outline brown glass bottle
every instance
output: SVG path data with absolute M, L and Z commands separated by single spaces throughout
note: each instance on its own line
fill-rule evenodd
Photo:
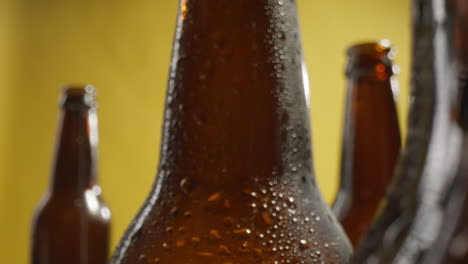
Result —
M 351 47 L 348 51 L 349 60 L 346 73 L 348 81 L 343 140 L 341 168 L 341 181 L 339 191 L 333 207 L 334 213 L 341 222 L 352 244 L 356 246 L 360 238 L 367 231 L 392 179 L 401 144 L 397 112 L 394 99 L 395 80 L 392 80 L 393 72 L 391 58 L 393 54 L 387 39 L 379 43 L 362 43 Z
M 110 230 L 110 211 L 101 198 L 101 189 L 97 182 L 96 173 L 98 133 L 97 126 L 96 105 L 94 99 L 95 91 L 93 87 L 89 85 L 85 87 L 71 87 L 64 89 L 61 103 L 62 113 L 59 125 L 57 147 L 52 172 L 52 181 L 49 189 L 43 197 L 35 213 L 32 230 L 32 264 L 102 264 L 107 262 Z
M 327 263 L 347 263 L 351 253 L 349 243 L 331 212 L 324 202 L 315 183 L 312 164 L 308 111 L 304 94 L 301 45 L 297 22 L 295 1 L 247 0 L 228 1 L 206 0 L 183 0 L 180 5 L 167 98 L 158 176 L 153 191 L 116 250 L 112 263 L 183 263 L 190 264 L 251 263 L 311 263 L 315 260 Z
M 444 250 L 434 246 L 447 225 L 453 220 L 450 215 L 444 213 L 450 205 L 451 188 L 463 183 L 457 179 L 457 170 L 466 166 L 462 166 L 464 147 L 464 133 L 454 115 L 454 109 L 460 101 L 457 87 L 460 85 L 456 60 L 454 54 L 454 17 L 455 9 L 452 0 L 413 0 L 413 43 L 412 102 L 409 120 L 408 136 L 405 150 L 399 164 L 397 176 L 390 193 L 383 211 L 356 251 L 353 262 L 357 264 L 372 263 L 422 263 L 426 264 L 430 263 L 427 257 L 431 252 Z

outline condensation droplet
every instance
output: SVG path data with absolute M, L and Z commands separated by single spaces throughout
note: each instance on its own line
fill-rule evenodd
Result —
M 308 242 L 304 239 L 302 239 L 301 241 L 300 239 L 300 244 L 299 244 L 301 249 L 304 250 L 308 248 L 309 248 L 309 246 Z
M 192 237 L 191 240 L 192 244 L 196 246 L 199 245 L 200 241 L 200 238 L 196 236 Z
M 209 232 L 209 236 L 211 240 L 219 240 L 221 239 L 221 235 L 220 235 L 219 231 L 218 231 L 215 229 L 211 229 Z
M 186 211 L 185 213 L 184 211 L 184 216 L 186 217 L 190 217 L 194 214 L 190 211 Z
M 268 214 L 269 213 L 263 212 L 262 215 L 262 217 L 265 223 L 269 225 L 270 224 L 272 223 L 272 219 L 271 218 Z
M 208 201 L 213 202 L 213 201 L 217 201 L 221 196 L 222 195 L 218 192 L 219 193 L 215 193 L 211 195 L 208 199 Z
M 233 229 L 233 234 L 237 236 L 239 238 L 247 238 L 251 235 L 252 231 L 250 229 L 246 228 L 242 228 L 234 230 Z
M 226 256 L 231 255 L 231 251 L 229 250 L 227 246 L 223 245 L 220 245 L 219 248 L 219 253 L 222 255 Z
M 197 255 L 206 257 L 210 257 L 214 255 L 213 253 L 209 252 L 198 252 Z
M 185 244 L 185 240 L 183 239 L 179 239 L 181 240 L 177 240 L 175 245 L 177 246 L 175 247 L 179 247 L 179 248 L 184 246 Z
M 131 238 L 131 243 L 133 243 L 137 242 L 140 238 L 142 234 L 142 229 L 140 229 L 134 233 Z
M 170 213 L 172 214 L 170 215 L 177 216 L 179 212 L 177 207 L 174 207 L 172 208 Z
M 182 179 L 180 183 L 180 187 L 183 192 L 187 194 L 191 192 L 194 188 L 194 184 L 192 180 L 190 178 L 186 177 Z
M 225 217 L 224 216 L 223 221 L 226 226 L 232 226 L 234 223 L 234 218 L 230 217 Z
M 168 250 L 170 249 L 170 247 L 168 243 L 164 242 L 162 244 L 163 249 Z

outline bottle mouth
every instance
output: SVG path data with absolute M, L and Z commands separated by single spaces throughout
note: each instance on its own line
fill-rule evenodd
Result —
M 378 56 L 388 57 L 393 60 L 396 50 L 392 46 L 391 40 L 386 39 L 382 39 L 376 42 L 365 42 L 356 44 L 351 46 L 347 51 L 347 56 L 357 56 L 355 55 L 367 56 L 365 55 L 380 57 Z
M 346 68 L 346 74 L 370 75 L 381 74 L 391 75 L 398 72 L 394 72 L 392 60 L 394 57 L 396 52 L 394 48 L 392 48 L 390 40 L 383 39 L 376 42 L 365 42 L 353 45 L 347 50 L 348 60 L 348 64 Z
M 62 94 L 60 102 L 61 107 L 70 110 L 86 110 L 92 108 L 96 108 L 97 106 L 95 99 L 97 91 L 92 85 L 86 84 L 88 85 L 70 85 L 63 87 Z

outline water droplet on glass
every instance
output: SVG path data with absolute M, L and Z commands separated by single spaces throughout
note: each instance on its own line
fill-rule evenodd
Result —
M 220 245 L 219 248 L 219 253 L 222 255 L 226 256 L 231 255 L 231 251 L 229 250 L 227 246 L 223 245 Z
M 210 241 L 211 240 L 219 240 L 221 239 L 221 235 L 218 233 L 220 232 L 215 229 L 211 229 L 209 232 Z
M 218 192 L 213 194 L 208 198 L 208 201 L 213 202 L 213 201 L 217 201 L 221 196 L 222 195 Z
M 300 244 L 299 244 L 301 249 L 304 250 L 310 247 L 309 246 L 309 245 L 305 239 L 301 239 L 303 240 L 300 240 Z
M 225 217 L 224 216 L 223 221 L 226 226 L 232 226 L 234 223 L 234 218 L 230 217 Z
M 264 212 L 262 213 L 262 217 L 265 223 L 269 225 L 270 223 L 271 225 L 272 220 L 270 216 L 269 217 L 268 213 Z
M 233 234 L 237 236 L 239 238 L 247 238 L 251 235 L 252 231 L 250 229 L 246 228 L 242 228 L 234 230 L 233 229 Z
M 179 239 L 181 240 L 177 240 L 176 243 L 176 247 L 180 247 L 179 248 L 184 246 L 185 244 L 185 240 L 183 239 Z
M 200 238 L 196 236 L 193 236 L 191 239 L 192 244 L 195 246 L 199 245 L 200 241 Z
M 163 249 L 168 250 L 170 249 L 170 247 L 168 243 L 165 242 L 163 243 L 162 244 Z
M 170 213 L 172 214 L 170 215 L 177 216 L 179 212 L 177 207 L 174 207 L 172 208 Z
M 210 257 L 214 255 L 213 253 L 209 252 L 198 252 L 197 255 L 206 257 Z
M 185 211 L 184 214 L 185 217 L 191 217 L 193 214 L 190 210 L 189 211 Z
M 137 242 L 140 238 L 142 234 L 142 230 L 141 228 L 135 232 L 132 236 L 131 239 L 131 243 L 133 243 Z
M 187 194 L 191 192 L 194 188 L 195 184 L 194 183 L 190 178 L 186 177 L 180 181 L 180 187 L 183 192 Z

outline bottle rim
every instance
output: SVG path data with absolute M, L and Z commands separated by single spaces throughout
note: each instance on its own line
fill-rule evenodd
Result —
M 62 93 L 59 104 L 63 108 L 70 110 L 80 110 L 93 109 L 97 108 L 97 104 L 95 100 L 97 92 L 96 88 L 89 84 L 84 85 L 68 85 L 62 88 Z
M 394 59 L 397 50 L 392 46 L 392 42 L 388 39 L 381 39 L 377 41 L 373 41 L 357 43 L 351 46 L 347 49 L 346 54 L 351 57 L 357 55 L 368 55 L 366 54 L 372 55 L 376 54 L 384 57 L 388 57 L 390 59 Z

